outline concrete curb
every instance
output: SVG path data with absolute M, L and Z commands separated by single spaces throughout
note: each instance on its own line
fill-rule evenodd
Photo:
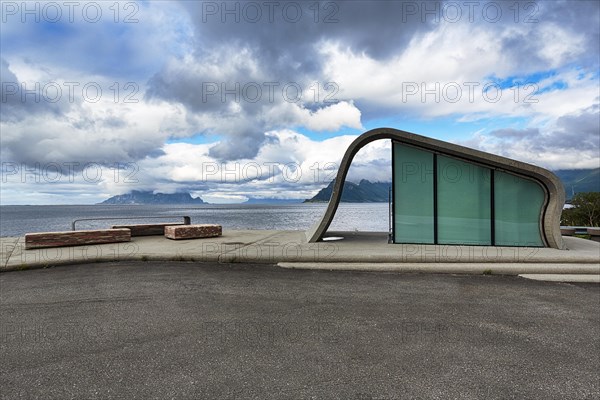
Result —
M 523 278 L 528 279 L 542 281 L 554 282 L 577 283 L 600 283 L 600 275 L 574 274 L 520 274 L 519 276 Z
M 503 263 L 486 264 L 474 263 L 363 263 L 305 263 L 281 262 L 276 264 L 282 268 L 299 269 L 314 269 L 360 271 L 398 272 L 411 273 L 438 273 L 461 274 L 483 274 L 496 275 L 551 274 L 556 275 L 561 274 L 595 276 L 600 275 L 600 263 L 596 264 L 541 264 L 533 263 L 529 264 Z

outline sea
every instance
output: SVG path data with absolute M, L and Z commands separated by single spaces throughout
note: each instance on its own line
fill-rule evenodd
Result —
M 27 233 L 70 230 L 74 220 L 102 218 L 97 220 L 76 221 L 76 229 L 91 229 L 106 228 L 112 225 L 169 222 L 182 222 L 181 216 L 190 216 L 192 224 L 220 224 L 224 230 L 230 229 L 241 230 L 249 229 L 266 230 L 306 230 L 323 217 L 326 207 L 326 203 L 303 203 L 280 205 L 246 205 L 242 204 L 208 205 L 6 205 L 0 206 L 0 237 L 21 236 Z M 389 212 L 387 203 L 340 203 L 333 222 L 329 229 L 343 231 L 366 231 L 389 232 Z M 162 217 L 157 219 L 144 217 Z

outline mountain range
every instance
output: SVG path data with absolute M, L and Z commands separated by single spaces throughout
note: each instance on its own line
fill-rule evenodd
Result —
M 115 204 L 119 205 L 132 204 L 207 204 L 199 197 L 194 198 L 188 193 L 176 193 L 170 194 L 158 193 L 154 193 L 151 191 L 140 191 L 134 190 L 128 194 L 118 195 L 114 196 L 98 204 Z
M 392 186 L 390 182 L 373 182 L 363 179 L 358 184 L 348 181 L 344 182 L 341 200 L 343 202 L 359 203 L 368 202 L 388 202 L 389 196 L 389 188 Z M 322 189 L 312 198 L 304 201 L 307 202 L 328 202 L 332 193 L 335 181 L 334 179 L 326 188 Z
M 600 168 L 596 168 L 594 169 L 562 170 L 552 171 L 557 175 L 564 185 L 567 199 L 571 199 L 576 193 L 583 192 L 600 192 Z
M 249 198 L 248 200 L 243 203 L 244 204 L 252 205 L 253 204 L 266 204 L 277 205 L 294 204 L 298 204 L 303 202 L 303 200 L 301 199 L 287 199 L 267 198 Z

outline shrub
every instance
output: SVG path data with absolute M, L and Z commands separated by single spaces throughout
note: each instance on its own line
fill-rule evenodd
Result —
M 561 217 L 561 225 L 572 226 L 581 226 L 596 227 L 600 226 L 600 192 L 582 192 L 575 195 L 570 203 L 575 207 L 563 210 Z

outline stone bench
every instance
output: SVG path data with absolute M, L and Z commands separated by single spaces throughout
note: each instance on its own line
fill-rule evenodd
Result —
M 562 237 L 563 236 L 574 236 L 576 232 L 576 229 L 574 228 L 563 228 L 561 227 L 560 229 Z
M 221 236 L 222 234 L 222 226 L 213 224 L 200 224 L 196 225 L 166 226 L 164 229 L 164 233 L 165 237 L 173 240 L 188 239 L 207 238 Z
M 131 239 L 131 231 L 128 229 L 105 229 L 103 230 L 85 230 L 75 231 L 53 232 L 29 233 L 25 235 L 25 248 L 29 249 L 53 247 L 72 246 L 124 242 L 129 242 Z
M 112 229 L 121 229 L 125 228 L 130 229 L 132 237 L 141 236 L 164 235 L 164 230 L 166 226 L 177 226 L 186 225 L 183 223 L 159 223 L 157 224 L 140 224 L 124 225 L 120 225 L 112 226 Z
M 587 230 L 587 234 L 590 235 L 591 240 L 598 242 L 600 242 L 600 228 L 596 227 L 588 227 Z

